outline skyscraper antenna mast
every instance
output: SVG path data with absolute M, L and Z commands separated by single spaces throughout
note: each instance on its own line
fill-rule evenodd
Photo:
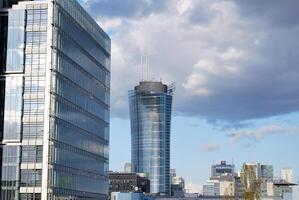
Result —
M 147 75 L 147 80 L 149 80 L 149 71 L 148 60 L 148 56 L 146 54 L 146 61 Z
M 143 82 L 144 78 L 143 67 L 143 55 L 141 51 L 140 61 L 141 69 L 141 75 L 142 75 L 141 79 Z

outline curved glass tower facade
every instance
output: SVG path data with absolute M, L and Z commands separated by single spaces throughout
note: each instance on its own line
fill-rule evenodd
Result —
M 132 167 L 134 172 L 139 173 L 144 173 L 148 174 L 150 180 L 151 190 L 150 192 L 154 194 L 170 194 L 170 138 L 172 95 L 172 88 L 159 82 L 142 81 L 134 90 L 129 92 L 130 113 L 131 121 L 131 139 Z

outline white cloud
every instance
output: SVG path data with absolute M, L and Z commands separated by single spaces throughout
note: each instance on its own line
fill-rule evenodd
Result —
M 149 56 L 149 80 L 153 77 L 167 83 L 176 82 L 176 90 L 174 110 L 184 114 L 203 117 L 211 121 L 220 120 L 233 121 L 233 122 L 294 112 L 299 110 L 299 90 L 297 86 L 299 82 L 299 70 L 298 66 L 299 60 L 298 42 L 299 27 L 287 29 L 283 26 L 272 27 L 264 25 L 269 21 L 264 18 L 260 19 L 243 14 L 239 9 L 244 6 L 232 1 L 196 0 L 168 0 L 161 6 L 158 1 L 142 2 L 135 6 L 131 5 L 123 7 L 113 1 L 105 1 L 106 11 L 98 14 L 97 18 L 105 29 L 112 33 L 112 81 L 111 104 L 112 116 L 128 116 L 127 91 L 133 88 L 141 78 L 140 57 L 141 52 Z M 87 7 L 93 10 L 102 5 L 96 1 L 89 0 Z M 279 9 L 274 4 L 274 7 L 279 14 Z M 115 8 L 120 9 L 117 14 Z M 271 17 L 268 13 L 267 19 Z M 143 6 L 150 4 L 149 7 Z
M 177 10 L 180 15 L 181 15 L 188 11 L 188 10 L 192 9 L 193 5 L 193 0 L 179 0 L 177 3 Z
M 219 57 L 226 61 L 230 60 L 234 60 L 243 59 L 246 57 L 244 53 L 240 50 L 238 50 L 232 47 L 228 48 L 225 52 L 218 54 Z
M 245 139 L 253 140 L 258 141 L 269 135 L 279 135 L 277 134 L 284 135 L 290 135 L 294 134 L 299 135 L 299 126 L 284 126 L 277 124 L 269 124 L 271 125 L 267 125 L 254 129 L 248 129 L 236 131 L 230 134 L 229 137 L 230 137 L 232 141 L 237 141 Z

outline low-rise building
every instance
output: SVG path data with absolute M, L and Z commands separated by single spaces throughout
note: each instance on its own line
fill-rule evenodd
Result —
M 155 200 L 155 197 L 147 195 L 143 193 L 139 192 L 113 192 L 112 191 L 110 200 Z
M 241 199 L 243 196 L 245 189 L 245 188 L 242 182 L 240 177 L 238 176 L 237 175 L 234 179 L 234 185 L 235 195 L 236 199 Z
M 274 189 L 273 191 L 274 186 L 272 181 L 262 180 L 261 183 L 261 197 L 273 197 L 274 195 Z
M 203 185 L 203 195 L 206 196 L 220 196 L 220 185 L 218 180 L 208 180 L 207 179 L 206 184 Z
M 287 182 L 284 180 L 274 181 L 274 186 L 273 191 L 274 189 L 274 195 L 275 199 L 279 199 L 279 198 L 283 200 L 293 200 L 293 188 L 291 188 L 297 184 L 295 184 Z
M 203 196 L 211 196 L 209 197 L 216 196 L 234 196 L 235 194 L 235 185 L 233 181 L 221 180 L 208 180 L 203 186 Z
M 150 193 L 150 181 L 147 177 L 140 175 L 142 174 L 130 173 L 126 173 L 110 172 L 109 175 L 109 192 L 139 192 Z

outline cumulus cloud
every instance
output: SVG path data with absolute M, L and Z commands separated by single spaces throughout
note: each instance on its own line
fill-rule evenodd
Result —
M 218 144 L 214 144 L 206 143 L 208 144 L 203 144 L 200 146 L 201 150 L 205 152 L 209 152 L 216 151 L 220 149 L 220 145 Z
M 299 32 L 298 13 L 299 7 L 298 2 L 292 1 L 249 1 L 179 0 L 157 1 L 153 0 L 133 1 L 106 1 L 85 0 L 85 6 L 112 35 L 112 76 L 111 109 L 113 117 L 128 117 L 128 110 L 127 91 L 133 88 L 141 78 L 140 55 L 146 53 L 149 58 L 149 76 L 167 83 L 176 82 L 176 94 L 174 100 L 174 111 L 178 114 L 201 117 L 211 121 L 219 121 L 237 122 L 299 111 L 299 66 L 299 42 L 298 38 Z
M 239 130 L 230 134 L 229 135 L 232 141 L 237 141 L 246 139 L 251 140 L 258 141 L 262 139 L 267 136 L 272 135 L 279 135 L 277 134 L 283 135 L 287 134 L 288 135 L 292 135 L 294 134 L 299 135 L 299 126 L 284 126 L 276 124 L 272 124 L 264 126 L 255 129 L 251 129 Z

